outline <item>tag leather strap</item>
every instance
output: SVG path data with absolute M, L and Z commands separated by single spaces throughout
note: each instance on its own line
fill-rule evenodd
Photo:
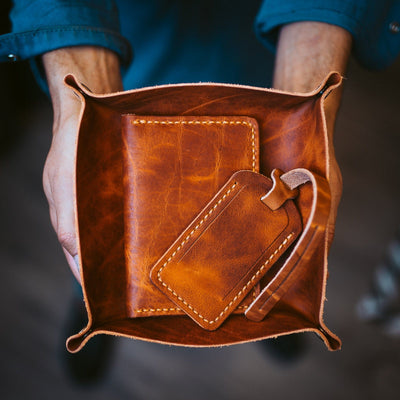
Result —
M 281 175 L 279 171 L 273 173 L 273 180 L 280 179 L 288 188 L 289 192 L 282 192 L 280 184 L 275 184 L 269 193 L 261 200 L 273 210 L 280 206 L 279 202 L 284 202 L 290 195 L 290 191 L 294 191 L 300 186 L 307 183 L 311 183 L 313 192 L 312 204 L 310 214 L 306 225 L 298 241 L 287 260 L 271 282 L 264 288 L 261 291 L 245 312 L 246 317 L 253 321 L 259 321 L 263 320 L 301 274 L 308 264 L 313 255 L 320 245 L 324 244 L 324 260 L 325 266 L 327 261 L 327 243 L 326 226 L 329 218 L 330 202 L 330 192 L 329 185 L 326 179 L 305 169 L 295 169 Z

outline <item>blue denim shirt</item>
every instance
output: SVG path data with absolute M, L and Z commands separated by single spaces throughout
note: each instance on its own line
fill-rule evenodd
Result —
M 10 16 L 12 24 L 12 33 L 0 36 L 0 54 L 1 60 L 9 59 L 10 61 L 27 59 L 61 47 L 87 44 L 107 47 L 118 53 L 125 62 L 129 62 L 131 55 L 130 44 L 121 34 L 117 6 L 112 0 L 14 0 Z
M 125 78 L 128 88 L 150 84 L 202 80 L 237 82 L 239 76 L 243 76 L 239 83 L 268 85 L 267 77 L 272 69 L 272 54 L 275 49 L 279 27 L 288 23 L 307 20 L 318 21 L 338 25 L 349 31 L 354 39 L 354 54 L 365 67 L 379 69 L 392 63 L 400 51 L 400 0 L 287 0 L 283 1 L 269 0 L 217 0 L 190 1 L 184 0 L 149 0 L 144 1 L 123 0 L 14 0 L 14 6 L 10 15 L 12 23 L 12 33 L 0 36 L 0 60 L 35 60 L 36 56 L 55 49 L 68 46 L 89 45 L 106 47 L 118 54 L 125 69 Z M 134 68 L 130 68 L 132 57 L 132 47 L 135 54 Z
M 400 53 L 400 0 L 292 0 L 286 1 L 264 0 L 256 21 L 256 31 L 265 45 L 274 48 L 277 38 L 278 27 L 284 24 L 306 20 L 325 22 L 340 26 L 352 33 L 354 43 L 353 47 L 355 56 L 364 67 L 372 69 L 382 69 L 390 65 Z

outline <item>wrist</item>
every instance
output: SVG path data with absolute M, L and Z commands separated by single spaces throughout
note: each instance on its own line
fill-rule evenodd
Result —
M 111 51 L 105 48 L 90 46 L 80 46 L 76 47 L 64 48 L 45 53 L 42 58 L 45 71 L 50 90 L 58 90 L 64 76 L 68 74 L 75 74 L 76 78 L 90 88 L 94 93 L 108 93 L 122 90 L 122 82 L 120 72 L 120 63 L 117 55 Z
M 45 53 L 42 58 L 54 112 L 54 133 L 64 123 L 69 120 L 78 117 L 80 108 L 80 102 L 71 90 L 64 85 L 64 77 L 68 74 L 74 74 L 78 80 L 88 87 L 93 93 L 108 93 L 122 91 L 122 81 L 120 73 L 120 63 L 117 55 L 111 51 L 105 48 L 89 46 L 81 46 L 79 47 L 64 48 Z
M 273 84 L 275 88 L 287 91 L 298 92 L 308 92 L 316 89 L 320 82 L 326 77 L 329 72 L 334 71 L 344 74 L 350 54 L 352 42 L 352 38 L 350 33 L 341 27 L 321 22 L 307 21 L 290 23 L 282 27 L 280 31 L 275 66 Z
M 303 93 L 316 89 L 320 83 L 331 71 L 336 71 L 344 75 L 351 50 L 352 40 L 351 34 L 341 27 L 321 22 L 306 21 L 297 22 L 283 26 L 280 32 L 276 57 L 273 84 L 275 88 L 287 91 Z M 324 104 L 328 132 L 331 137 L 333 133 L 334 123 L 340 102 L 342 89 L 338 88 L 328 96 Z

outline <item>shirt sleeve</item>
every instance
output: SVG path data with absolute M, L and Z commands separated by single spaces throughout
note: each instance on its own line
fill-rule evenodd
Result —
M 354 37 L 359 32 L 362 19 L 365 9 L 365 0 L 360 0 L 356 1 L 350 0 L 290 0 L 283 1 L 269 0 L 264 0 L 257 16 L 255 25 L 257 34 L 260 40 L 271 50 L 275 50 L 279 29 L 283 25 L 290 23 L 302 21 L 315 21 L 328 23 L 339 26 L 349 31 Z
M 302 21 L 315 21 L 327 23 L 339 26 L 350 32 L 353 38 L 353 52 L 358 61 L 365 67 L 373 69 L 381 69 L 392 63 L 400 51 L 400 1 L 392 0 L 287 0 L 283 1 L 269 0 L 263 0 L 255 21 L 255 28 L 257 36 L 265 46 L 275 52 L 280 27 L 285 24 Z
M 355 55 L 362 65 L 370 69 L 380 70 L 389 66 L 397 59 L 400 53 L 400 0 L 388 0 L 374 1 L 370 0 L 368 4 L 365 16 L 365 26 L 360 31 L 355 41 L 354 51 Z
M 12 32 L 0 37 L 0 56 L 10 59 L 28 59 L 58 48 L 71 46 L 88 45 L 105 47 L 118 54 L 123 65 L 127 65 L 131 60 L 131 49 L 129 43 L 120 33 L 118 11 L 114 1 L 110 0 L 14 0 L 14 5 L 10 14 L 12 25 Z

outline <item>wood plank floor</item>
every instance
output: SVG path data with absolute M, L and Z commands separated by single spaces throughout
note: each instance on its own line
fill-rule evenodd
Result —
M 120 339 L 107 377 L 98 386 L 81 387 L 70 380 L 63 369 L 61 361 L 64 353 L 62 328 L 67 314 L 72 288 L 72 280 L 49 222 L 47 206 L 41 187 L 41 171 L 50 142 L 51 120 L 50 106 L 43 96 L 34 91 L 26 101 L 7 104 L 3 109 L 14 111 L 3 113 L 0 136 L 8 135 L 7 146 L 0 152 L 0 399 L 12 400 L 33 399 L 87 399 L 147 399 L 199 400 L 210 399 L 321 399 L 398 399 L 400 395 L 400 339 L 387 338 L 376 327 L 363 325 L 355 316 L 354 304 L 366 290 L 374 268 L 400 221 L 400 62 L 385 72 L 366 72 L 353 63 L 349 69 L 343 104 L 337 126 L 336 141 L 337 154 L 344 178 L 344 192 L 338 220 L 336 237 L 330 256 L 330 270 L 325 317 L 328 326 L 343 339 L 343 350 L 331 354 L 314 335 L 307 335 L 308 352 L 294 365 L 285 365 L 275 362 L 258 343 L 211 350 L 184 349 Z M 6 98 L 11 97 L 12 84 L 3 77 Z M 10 136 L 4 129 L 13 130 Z

